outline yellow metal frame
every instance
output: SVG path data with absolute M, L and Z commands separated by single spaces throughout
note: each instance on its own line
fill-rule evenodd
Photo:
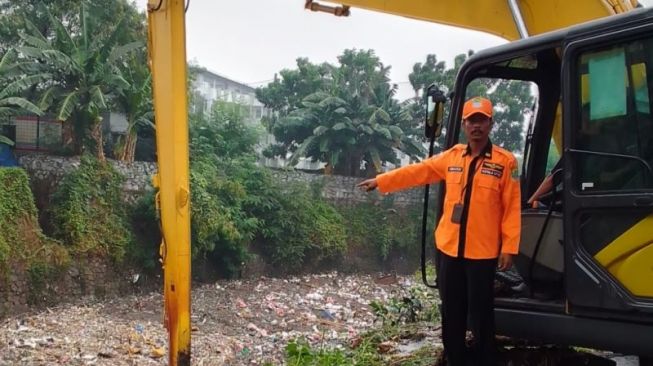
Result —
M 426 0 L 324 0 L 325 2 L 340 4 L 353 8 L 357 8 L 403 16 L 416 19 L 475 30 L 496 35 L 511 41 L 522 38 L 515 24 L 508 0 L 476 0 L 454 1 Z M 631 10 L 638 4 L 636 0 L 526 0 L 516 0 L 529 35 L 535 35 L 567 27 L 595 19 Z
M 188 131 L 187 110 L 187 75 L 185 37 L 185 5 L 183 0 L 148 0 L 149 44 L 149 57 L 152 76 L 155 111 L 158 170 L 153 183 L 158 188 L 157 205 L 160 209 L 163 240 L 161 246 L 164 274 L 164 323 L 169 333 L 169 365 L 190 365 L 191 346 L 190 307 L 190 275 L 191 271 L 190 230 L 190 212 Z

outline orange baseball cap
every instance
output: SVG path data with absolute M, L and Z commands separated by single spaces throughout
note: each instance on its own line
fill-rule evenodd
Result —
M 480 113 L 492 119 L 493 111 L 493 107 L 491 101 L 485 98 L 479 97 L 474 97 L 465 102 L 463 109 L 463 119 L 466 119 L 472 115 L 478 113 Z

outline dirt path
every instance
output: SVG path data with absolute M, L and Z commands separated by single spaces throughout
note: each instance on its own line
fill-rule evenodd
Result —
M 370 276 L 347 276 L 333 273 L 283 279 L 264 278 L 246 281 L 225 281 L 194 288 L 192 300 L 192 348 L 193 365 L 243 365 L 262 364 L 267 361 L 275 365 L 282 364 L 285 346 L 289 340 L 303 336 L 315 344 L 344 344 L 373 325 L 374 317 L 368 305 L 373 300 L 384 300 L 401 295 L 413 284 L 412 279 L 404 277 L 388 277 L 381 281 Z M 167 336 L 161 324 L 162 310 L 162 294 L 149 295 L 125 297 L 104 302 L 63 306 L 38 313 L 8 318 L 0 322 L 0 365 L 166 365 Z

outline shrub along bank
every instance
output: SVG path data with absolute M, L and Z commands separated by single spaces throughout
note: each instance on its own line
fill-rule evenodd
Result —
M 47 278 L 58 277 L 70 262 L 71 255 L 67 249 L 58 242 L 47 237 L 42 233 L 37 217 L 37 211 L 29 184 L 29 180 L 25 171 L 19 168 L 0 168 L 0 226 L 0 316 L 6 313 L 13 304 L 18 305 L 28 303 L 36 303 L 42 298 Z

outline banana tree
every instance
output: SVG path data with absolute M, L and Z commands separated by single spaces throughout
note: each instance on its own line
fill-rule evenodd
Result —
M 138 138 L 138 132 L 144 129 L 155 129 L 154 118 L 151 83 L 151 74 L 145 62 L 139 62 L 139 58 L 135 58 L 130 61 L 129 66 L 123 72 L 124 79 L 128 82 L 129 86 L 121 90 L 117 95 L 114 100 L 117 109 L 125 114 L 128 125 L 124 135 L 119 137 L 114 147 L 115 158 L 124 161 L 133 162 Z
M 394 162 L 396 158 L 393 149 L 401 146 L 401 139 L 404 133 L 392 120 L 388 112 L 381 107 L 360 104 L 356 101 L 348 101 L 325 92 L 317 92 L 306 97 L 303 102 L 304 107 L 294 112 L 283 121 L 284 125 L 293 124 L 311 128 L 311 133 L 299 143 L 290 160 L 290 164 L 295 164 L 299 157 L 305 156 L 328 163 L 335 173 L 352 176 L 361 176 L 361 163 L 365 162 L 376 171 L 381 171 L 384 160 Z
M 88 148 L 96 153 L 97 159 L 104 160 L 102 128 L 102 113 L 108 110 L 109 100 L 122 90 L 129 87 L 129 83 L 121 76 L 120 67 L 125 58 L 133 51 L 143 47 L 142 42 L 133 42 L 125 44 L 118 44 L 117 40 L 124 31 L 123 26 L 124 20 L 120 20 L 108 37 L 94 37 L 94 35 L 103 34 L 104 30 L 94 29 L 93 14 L 83 2 L 80 12 L 80 29 L 67 29 L 61 20 L 54 17 L 44 8 L 48 14 L 54 30 L 54 35 L 49 37 L 44 35 L 26 19 L 27 32 L 21 36 L 26 45 L 17 49 L 24 58 L 31 61 L 34 68 L 51 73 L 52 79 L 43 85 L 38 107 L 54 113 L 57 119 L 65 122 L 72 128 L 76 153 L 81 153 L 84 148 Z
M 323 65 L 322 69 L 326 76 L 320 79 L 319 90 L 303 98 L 300 106 L 278 120 L 273 129 L 278 144 L 267 151 L 271 154 L 285 156 L 286 152 L 292 152 L 290 164 L 295 164 L 301 156 L 327 163 L 328 171 L 351 176 L 361 176 L 363 164 L 368 173 L 381 171 L 385 162 L 397 163 L 397 149 L 411 156 L 422 156 L 424 150 L 418 140 L 404 131 L 404 127 L 410 124 L 410 116 L 394 97 L 397 87 L 389 82 L 389 67 L 383 65 L 373 51 L 346 50 L 339 58 L 340 66 Z M 274 107 L 272 97 L 266 100 L 270 107 Z M 275 90 L 267 90 L 270 95 Z M 260 92 L 263 97 L 267 94 Z

